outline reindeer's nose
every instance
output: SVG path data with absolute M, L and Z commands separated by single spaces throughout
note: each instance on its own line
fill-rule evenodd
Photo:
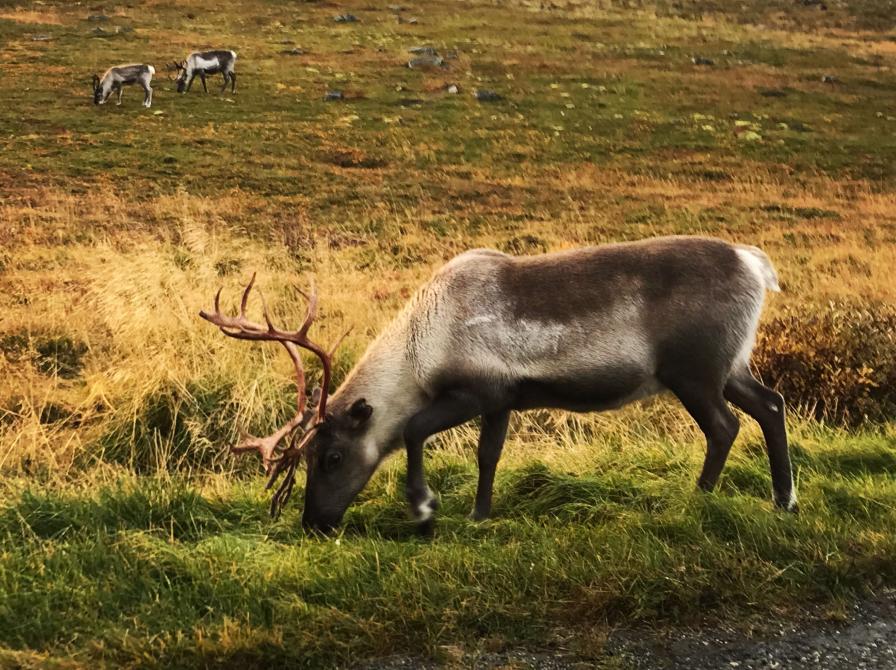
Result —
M 315 519 L 309 518 L 309 515 L 303 515 L 302 520 L 303 529 L 307 532 L 325 534 L 329 534 L 334 531 L 339 522 L 338 520 L 333 521 L 329 520 Z

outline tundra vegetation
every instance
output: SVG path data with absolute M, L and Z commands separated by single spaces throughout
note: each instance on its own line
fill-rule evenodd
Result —
M 797 612 L 813 601 L 835 616 L 848 598 L 896 581 L 896 281 L 896 48 L 892 2 L 684 2 L 409 2 L 402 10 L 360 2 L 221 2 L 213 13 L 193 0 L 106 6 L 90 20 L 85 4 L 0 2 L 0 461 L 0 665 L 22 667 L 268 666 L 288 662 L 311 667 L 400 652 L 443 658 L 511 645 L 561 646 L 600 660 L 606 631 L 618 624 L 664 625 L 707 618 L 740 621 Z M 467 519 L 476 484 L 473 425 L 442 435 L 427 452 L 429 481 L 443 501 L 435 539 L 417 539 L 405 515 L 402 456 L 381 469 L 346 516 L 346 526 L 335 539 L 308 537 L 300 529 L 297 503 L 271 522 L 257 463 L 236 462 L 226 451 L 242 430 L 268 433 L 292 412 L 291 363 L 275 344 L 239 345 L 215 334 L 197 315 L 220 284 L 233 296 L 254 270 L 278 323 L 297 323 L 305 307 L 300 292 L 314 276 L 324 309 L 313 334 L 327 343 L 352 326 L 333 368 L 337 385 L 372 338 L 434 268 L 461 250 L 484 246 L 522 254 L 672 233 L 705 233 L 762 247 L 776 263 L 784 292 L 768 297 L 754 366 L 762 378 L 785 395 L 801 513 L 775 512 L 760 431 L 746 417 L 716 493 L 694 491 L 705 442 L 680 407 L 663 398 L 600 416 L 537 411 L 514 418 L 496 484 L 494 517 L 480 524 Z M 226 45 L 239 53 L 239 92 L 178 97 L 162 64 L 205 45 Z M 90 75 L 118 61 L 156 64 L 154 107 L 92 105 Z M 443 64 L 408 68 L 408 48 L 435 48 Z

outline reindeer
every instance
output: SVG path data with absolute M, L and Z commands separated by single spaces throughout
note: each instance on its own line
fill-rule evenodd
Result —
M 406 494 L 413 514 L 424 532 L 431 532 L 437 500 L 425 481 L 423 445 L 431 436 L 481 416 L 478 446 L 478 485 L 472 517 L 480 520 L 490 515 L 494 477 L 512 412 L 540 408 L 557 408 L 574 412 L 605 411 L 667 390 L 679 400 L 706 436 L 706 455 L 697 486 L 706 492 L 714 489 L 740 425 L 728 402 L 755 419 L 762 429 L 770 465 L 774 503 L 787 510 L 797 510 L 788 450 L 784 398 L 755 379 L 748 368 L 765 292 L 780 290 L 773 265 L 759 248 L 699 237 L 668 237 L 517 258 L 492 250 L 468 250 L 441 267 L 375 340 L 332 397 L 328 398 L 332 353 L 307 338 L 317 307 L 314 293 L 304 324 L 295 332 L 273 327 L 265 309 L 266 325 L 248 321 L 244 313 L 252 283 L 244 291 L 239 317 L 221 315 L 217 296 L 214 310 L 200 315 L 234 338 L 281 341 L 294 361 L 300 397 L 296 416 L 272 436 L 247 440 L 235 450 L 260 452 L 272 485 L 282 473 L 286 475 L 271 504 L 274 515 L 289 495 L 299 458 L 308 460 L 303 526 L 320 531 L 333 530 L 384 458 L 404 446 L 407 456 Z M 324 383 L 315 411 L 307 411 L 299 346 L 321 359 Z
M 235 67 L 237 52 L 230 50 L 214 50 L 202 52 L 193 52 L 181 63 L 173 62 L 169 67 L 178 72 L 177 80 L 177 91 L 181 94 L 190 90 L 194 78 L 198 75 L 204 90 L 207 94 L 206 75 L 223 73 L 224 81 L 220 93 L 225 91 L 229 82 L 231 86 L 231 92 L 235 94 L 235 84 L 236 80 Z
M 106 71 L 101 79 L 98 75 L 94 74 L 92 80 L 94 103 L 100 105 L 105 103 L 113 91 L 117 91 L 118 95 L 116 105 L 121 105 L 123 87 L 129 85 L 140 84 L 145 92 L 143 106 L 147 108 L 151 107 L 153 89 L 150 85 L 155 69 L 152 65 L 140 64 L 129 64 L 111 67 Z

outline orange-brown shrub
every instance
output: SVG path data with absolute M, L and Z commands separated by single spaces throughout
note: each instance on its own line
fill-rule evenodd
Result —
M 854 303 L 839 302 L 821 306 L 807 306 L 788 309 L 761 329 L 753 359 L 755 367 L 764 382 L 776 388 L 792 406 L 800 407 L 810 412 L 817 418 L 854 425 L 866 422 L 878 422 L 896 417 L 896 307 L 889 305 L 858 305 Z

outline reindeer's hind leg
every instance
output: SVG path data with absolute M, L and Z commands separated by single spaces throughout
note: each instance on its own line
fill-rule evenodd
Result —
M 748 369 L 744 368 L 733 373 L 725 385 L 724 394 L 727 399 L 757 421 L 762 429 L 770 465 L 775 504 L 790 511 L 796 511 L 797 506 L 788 447 L 785 420 L 785 406 L 783 398 L 780 394 L 766 387 L 754 378 Z
M 231 88 L 231 92 L 235 94 L 236 78 L 235 72 L 231 71 L 230 74 Z
M 491 512 L 492 494 L 496 468 L 500 458 L 506 436 L 510 414 L 508 410 L 483 415 L 478 447 L 478 466 L 479 470 L 477 490 L 474 509 L 470 517 L 476 520 L 482 520 L 488 518 Z
M 153 89 L 151 87 L 149 82 L 143 79 L 142 83 L 145 95 L 144 97 L 143 106 L 147 108 L 151 107 Z
M 223 79 L 223 84 L 220 90 L 220 93 L 224 93 L 226 89 L 229 82 L 229 73 L 225 70 L 222 71 Z
M 703 469 L 698 480 L 698 487 L 705 491 L 711 491 L 717 482 L 739 430 L 739 421 L 728 406 L 722 393 L 723 382 L 718 384 L 712 378 L 686 377 L 675 377 L 664 381 L 664 385 L 674 393 L 697 423 L 706 438 L 707 448 Z

